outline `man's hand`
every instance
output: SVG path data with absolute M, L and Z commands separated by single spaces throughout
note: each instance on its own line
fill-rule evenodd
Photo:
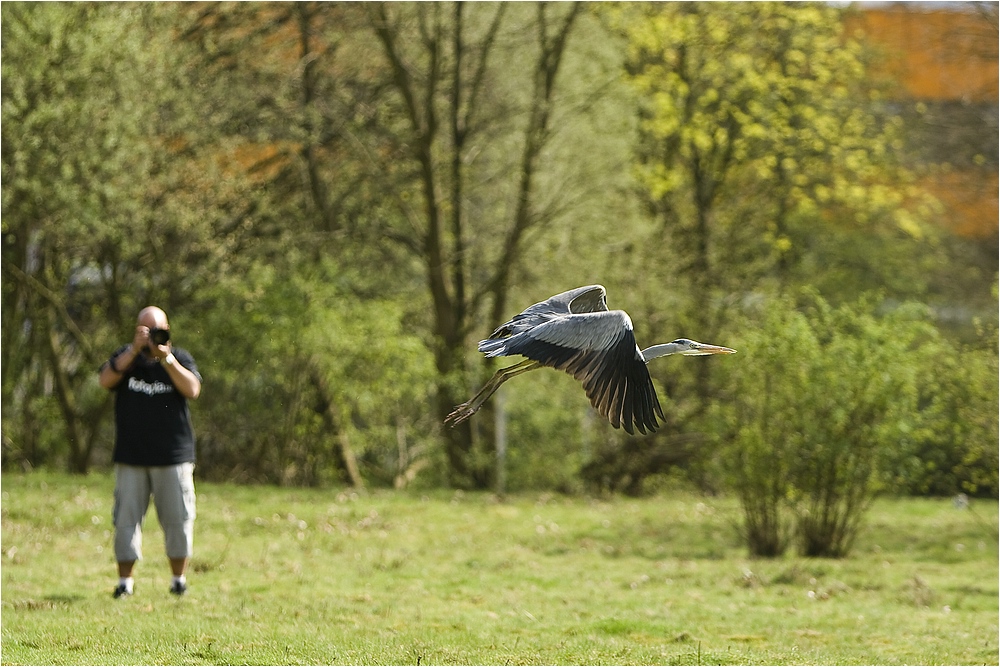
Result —
M 147 327 L 139 324 L 136 328 L 132 345 L 132 350 L 134 354 L 140 353 L 143 349 L 147 348 L 149 341 L 150 329 Z
M 150 338 L 150 329 L 142 325 L 137 325 L 132 345 L 134 351 L 137 353 L 144 350 L 151 356 L 160 361 L 164 360 L 171 352 L 169 340 L 166 344 L 160 345 L 153 344 Z
M 151 344 L 148 346 L 149 352 L 153 357 L 162 362 L 167 357 L 171 354 L 171 347 L 169 341 L 166 344 L 160 345 Z

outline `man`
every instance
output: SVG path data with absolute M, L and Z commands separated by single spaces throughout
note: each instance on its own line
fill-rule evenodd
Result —
M 132 595 L 134 590 L 133 569 L 137 560 L 141 559 L 142 526 L 151 495 L 165 536 L 165 546 L 173 576 L 170 592 L 182 596 L 187 589 L 185 570 L 192 552 L 195 499 L 193 478 L 195 443 L 187 400 L 199 397 L 202 379 L 193 358 L 184 349 L 171 347 L 168 319 L 164 311 L 151 305 L 139 313 L 133 341 L 121 347 L 101 366 L 99 380 L 103 387 L 116 392 L 115 405 L 116 436 L 113 459 L 116 464 L 113 519 L 115 530 L 115 552 L 118 563 L 119 583 L 114 592 L 114 598 Z

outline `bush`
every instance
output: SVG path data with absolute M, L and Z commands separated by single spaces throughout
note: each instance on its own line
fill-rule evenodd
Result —
M 958 346 L 945 339 L 938 339 L 926 345 L 922 355 L 918 389 L 918 414 L 896 467 L 895 484 L 900 491 L 911 494 L 948 496 L 963 493 L 974 496 L 996 498 L 998 494 L 998 446 L 1000 439 L 998 432 L 998 359 L 995 343 L 984 342 L 980 347 Z
M 915 364 L 910 356 L 923 340 L 935 338 L 923 311 L 903 308 L 884 318 L 875 317 L 871 303 L 833 308 L 819 297 L 811 294 L 801 310 L 786 302 L 772 303 L 757 326 L 737 344 L 743 362 L 727 365 L 722 371 L 733 396 L 719 411 L 726 445 L 721 449 L 724 474 L 743 504 L 743 531 L 748 547 L 753 555 L 777 556 L 787 547 L 792 520 L 802 555 L 840 557 L 848 553 L 864 514 L 875 494 L 883 487 L 884 472 L 915 413 Z
M 348 298 L 334 281 L 320 275 L 291 276 L 261 266 L 237 284 L 220 282 L 217 309 L 207 311 L 197 324 L 199 331 L 188 344 L 199 362 L 205 381 L 204 395 L 192 405 L 198 439 L 199 471 L 207 479 L 304 485 L 351 484 L 356 474 L 370 485 L 389 486 L 421 482 L 431 472 L 436 422 L 427 407 L 432 389 L 433 360 L 421 340 L 404 326 L 402 309 L 392 303 Z
M 797 401 L 800 388 L 809 383 L 809 367 L 806 361 L 817 356 L 816 341 L 805 318 L 791 310 L 772 309 L 760 325 L 735 345 L 739 350 L 739 358 L 722 371 L 722 383 L 730 388 L 732 398 L 725 408 L 728 446 L 723 449 L 724 476 L 739 498 L 743 511 L 742 535 L 751 553 L 758 556 L 773 557 L 782 554 L 788 545 L 790 525 L 787 509 L 792 491 L 790 466 L 796 452 L 803 447 L 803 435 L 799 425 L 801 414 Z

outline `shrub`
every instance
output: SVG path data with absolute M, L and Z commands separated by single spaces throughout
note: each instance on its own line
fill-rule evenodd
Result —
M 926 345 L 922 355 L 918 387 L 918 414 L 896 467 L 895 483 L 899 490 L 910 494 L 949 496 L 961 493 L 982 497 L 998 497 L 998 446 L 1000 439 L 998 432 L 998 358 L 994 343 L 987 342 L 979 347 L 960 346 L 943 338 Z
M 883 471 L 894 458 L 892 454 L 914 416 L 916 365 L 910 356 L 923 340 L 934 337 L 924 312 L 904 307 L 883 318 L 876 317 L 869 302 L 833 308 L 818 296 L 808 294 L 804 308 L 794 309 L 788 301 L 769 304 L 760 323 L 738 343 L 742 360 L 723 369 L 733 397 L 720 410 L 725 444 L 721 460 L 728 482 L 740 498 L 744 513 L 743 532 L 752 555 L 777 556 L 785 549 L 792 520 L 802 555 L 840 557 L 847 554 L 870 502 L 883 485 Z

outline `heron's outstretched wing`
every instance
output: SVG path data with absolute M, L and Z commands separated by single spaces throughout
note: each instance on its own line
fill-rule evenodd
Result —
M 494 331 L 490 339 L 506 338 L 531 329 L 557 317 L 578 313 L 607 311 L 605 287 L 599 285 L 590 285 L 563 292 L 543 301 L 530 306 Z
M 521 355 L 553 368 L 566 371 L 581 381 L 594 408 L 609 419 L 614 427 L 623 427 L 631 434 L 636 428 L 642 433 L 658 429 L 657 417 L 664 418 L 644 360 L 636 344 L 630 318 L 622 311 L 604 311 L 554 315 L 531 328 L 501 338 L 482 341 L 478 348 L 489 356 Z

